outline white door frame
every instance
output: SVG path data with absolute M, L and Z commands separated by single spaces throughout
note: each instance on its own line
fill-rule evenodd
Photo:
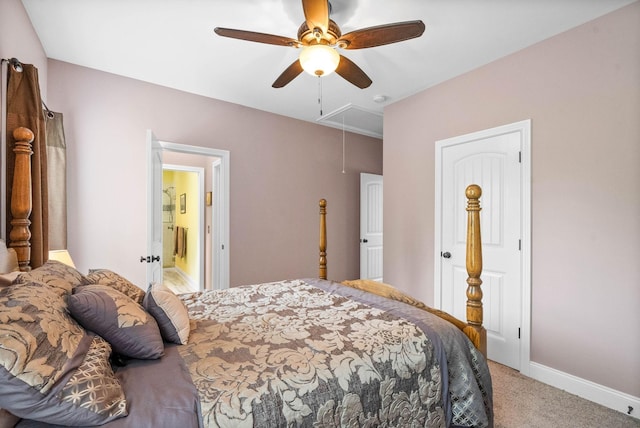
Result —
M 435 213 L 434 248 L 434 303 L 437 308 L 442 308 L 440 283 L 441 273 L 440 256 L 441 234 L 441 205 L 442 151 L 445 147 L 458 144 L 471 143 L 475 140 L 483 139 L 502 134 L 516 132 L 522 133 L 521 158 L 521 206 L 522 244 L 521 248 L 522 274 L 521 315 L 522 313 L 520 344 L 520 372 L 525 375 L 529 375 L 530 359 L 531 321 L 531 119 L 468 134 L 441 141 L 436 145 L 435 168 L 435 199 L 434 203 Z
M 229 257 L 230 251 L 229 236 L 229 225 L 230 195 L 229 191 L 230 187 L 230 152 L 226 150 L 216 149 L 159 141 L 163 151 L 168 151 L 198 155 L 217 157 L 220 158 L 220 162 L 217 189 L 218 189 L 217 195 L 214 194 L 215 204 L 212 211 L 212 224 L 214 228 L 214 236 L 219 235 L 220 241 L 217 246 L 213 245 L 212 252 L 212 256 L 217 262 L 211 265 L 218 268 L 219 274 L 213 274 L 213 289 L 222 289 L 229 288 L 229 268 L 230 264 Z M 220 228 L 216 232 L 216 227 Z
M 198 290 L 204 290 L 206 278 L 205 275 L 205 264 L 203 256 L 205 253 L 205 240 L 203 237 L 205 232 L 204 211 L 205 213 L 204 202 L 204 191 L 205 187 L 204 183 L 205 169 L 201 167 L 196 167 L 172 164 L 167 164 L 163 163 L 163 170 L 184 172 L 197 174 L 198 186 L 198 199 L 199 203 L 198 218 L 197 249 L 198 271 Z M 163 241 L 163 249 L 165 245 Z
M 160 143 L 151 130 L 147 130 L 146 141 L 147 183 L 147 245 L 146 284 L 147 286 L 153 283 L 158 283 L 162 281 L 162 266 L 161 262 L 162 250 L 162 174 L 163 152 Z M 139 259 L 143 262 L 144 258 Z
M 212 162 L 212 187 L 213 193 L 212 208 L 212 225 L 213 229 L 212 248 L 212 262 L 211 260 L 213 289 L 220 289 L 229 288 L 228 248 L 228 214 L 229 210 L 228 173 L 228 160 L 225 167 L 224 158 L 220 157 Z M 227 173 L 227 178 L 223 175 Z

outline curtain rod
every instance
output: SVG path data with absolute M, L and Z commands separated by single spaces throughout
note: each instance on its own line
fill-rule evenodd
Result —
M 23 67 L 22 63 L 16 58 L 15 57 L 8 59 L 2 58 L 1 62 L 6 62 L 10 64 L 16 72 L 22 73 L 21 72 L 23 71 Z M 54 114 L 46 105 L 42 99 L 41 101 L 47 116 L 50 120 L 54 118 Z
M 16 72 L 22 72 L 23 68 L 22 64 L 18 59 L 14 57 L 15 58 L 6 59 L 2 58 L 2 62 L 8 62 L 13 68 Z

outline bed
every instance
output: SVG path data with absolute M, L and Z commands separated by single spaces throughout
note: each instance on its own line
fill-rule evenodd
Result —
M 0 289 L 0 409 L 0 426 L 32 427 L 68 426 L 145 427 L 427 427 L 493 427 L 492 384 L 486 360 L 486 333 L 482 327 L 481 254 L 479 220 L 481 188 L 472 184 L 465 192 L 468 199 L 467 262 L 467 323 L 428 307 L 389 285 L 363 280 L 336 282 L 327 280 L 326 200 L 320 200 L 319 278 L 287 279 L 282 281 L 177 295 L 157 283 L 143 290 L 111 269 L 93 269 L 85 273 L 53 260 L 31 270 L 28 261 L 28 225 L 18 221 L 17 244 L 9 241 L 9 251 L 0 246 L 0 266 L 10 266 L 12 271 L 2 275 Z M 16 162 L 28 159 L 29 130 L 16 130 L 22 155 L 16 154 Z M 13 195 L 28 194 L 29 183 L 15 175 Z M 15 212 L 29 212 L 24 206 Z

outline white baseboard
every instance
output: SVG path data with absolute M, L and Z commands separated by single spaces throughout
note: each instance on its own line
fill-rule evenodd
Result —
M 640 398 L 600 385 L 595 383 L 549 367 L 534 362 L 530 362 L 528 376 L 541 382 L 550 385 L 591 401 L 620 412 L 631 415 L 632 417 L 640 419 Z M 633 408 L 629 414 L 629 407 Z

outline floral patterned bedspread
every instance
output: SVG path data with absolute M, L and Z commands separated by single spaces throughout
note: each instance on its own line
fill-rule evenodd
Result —
M 181 295 L 192 320 L 189 344 L 179 348 L 200 397 L 201 414 L 204 427 L 405 427 L 492 426 L 491 383 L 485 361 L 465 337 L 446 328 L 444 336 L 437 332 L 442 320 L 424 311 L 413 311 L 409 305 L 372 298 L 329 281 L 294 280 Z M 411 322 L 401 316 L 403 311 L 408 311 Z M 448 352 L 461 353 L 450 357 Z

